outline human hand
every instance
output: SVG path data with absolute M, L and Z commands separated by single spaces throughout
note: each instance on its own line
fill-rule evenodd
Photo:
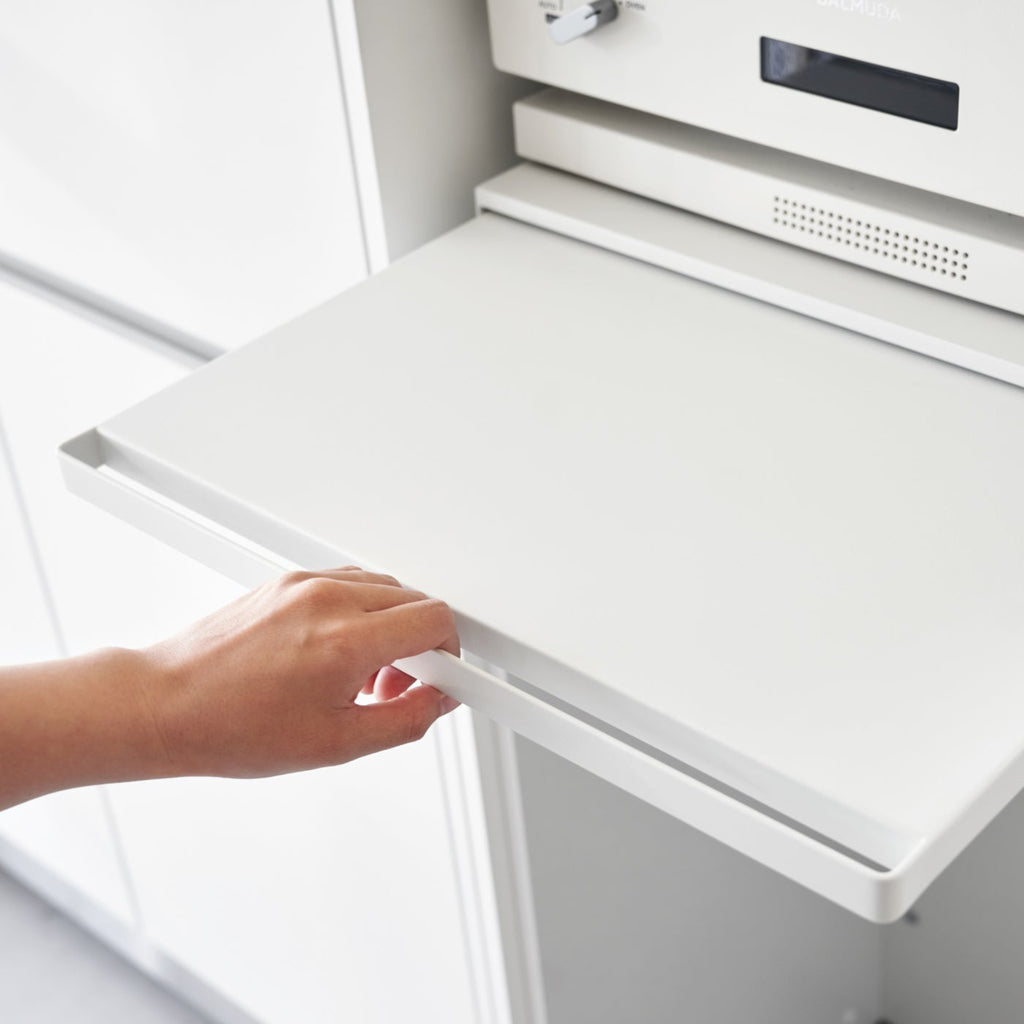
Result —
M 181 634 L 138 653 L 143 666 L 137 681 L 168 770 L 157 774 L 256 777 L 337 764 L 421 737 L 436 719 L 458 703 L 392 667 L 392 661 L 436 648 L 460 654 L 452 613 L 445 603 L 401 586 L 395 579 L 350 567 L 317 573 L 290 573 L 263 586 L 210 615 Z M 356 704 L 360 692 L 376 694 L 377 704 Z

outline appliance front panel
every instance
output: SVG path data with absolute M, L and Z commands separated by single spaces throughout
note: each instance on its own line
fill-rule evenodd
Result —
M 1018 171 L 1024 159 L 1024 135 L 1019 130 L 1018 104 L 1024 93 L 1024 70 L 1016 50 L 1024 34 L 1024 6 L 984 3 L 969 8 L 953 0 L 735 0 L 627 0 L 617 5 L 618 16 L 568 43 L 555 43 L 547 19 L 576 11 L 578 0 L 489 0 L 494 58 L 500 68 L 532 79 L 1007 212 L 1024 216 L 1024 194 Z M 796 89 L 762 80 L 762 49 L 769 78 L 795 59 L 793 49 L 812 52 L 809 80 Z M 935 124 L 871 107 L 916 110 Z M 805 86 L 843 95 L 846 101 L 803 90 Z

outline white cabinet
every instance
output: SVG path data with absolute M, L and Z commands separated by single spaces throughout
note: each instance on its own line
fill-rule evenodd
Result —
M 35 547 L 31 537 L 27 513 L 19 485 L 13 474 L 0 403 L 0 564 L 3 568 L 0 583 L 0 657 L 3 663 L 16 664 L 49 659 L 57 656 L 59 650 L 35 555 Z
M 114 410 L 180 377 L 185 366 L 60 310 L 22 290 L 5 283 L 0 288 L 0 405 L 12 470 L 2 507 L 5 556 L 0 591 L 12 615 L 4 620 L 16 640 L 5 635 L 2 656 L 8 662 L 55 656 L 107 644 L 131 645 L 153 639 L 172 624 L 186 622 L 196 602 L 235 592 L 217 577 L 140 534 L 121 526 L 69 495 L 62 486 L 53 452 L 63 434 L 84 424 L 101 409 Z M 103 790 L 91 788 L 50 795 L 0 814 L 0 836 L 78 894 L 125 924 L 135 924 L 132 902 Z M 51 620 L 43 596 L 47 594 L 56 617 Z M 38 550 L 38 567 L 31 557 Z
M 313 567 L 327 554 L 385 569 L 452 601 L 467 648 L 513 675 L 479 673 L 428 654 L 429 671 L 495 717 L 687 824 L 659 818 L 621 793 L 594 795 L 593 781 L 544 753 L 526 753 L 525 832 L 497 856 L 533 860 L 536 933 L 531 940 L 529 871 L 518 871 L 519 940 L 536 1016 L 679 1019 L 698 988 L 709 1013 L 865 1023 L 885 1014 L 880 932 L 765 871 L 766 865 L 874 921 L 896 919 L 1023 784 L 1019 573 L 1024 496 L 1010 439 L 1024 431 L 1019 392 L 664 271 L 663 266 L 772 300 L 784 278 L 818 316 L 830 292 L 871 302 L 881 293 L 855 268 L 812 266 L 777 243 L 740 241 L 733 232 L 534 168 L 481 190 L 482 218 L 396 270 L 112 421 L 69 450 L 69 472 L 83 491 L 160 529 L 172 520 L 184 550 L 232 549 L 231 533 Z M 18 4 L 6 30 L 10 82 L 34 96 L 35 119 L 0 101 L 0 168 L 13 184 L 7 259 L 202 350 L 232 344 L 298 312 L 458 220 L 466 187 L 506 159 L 492 115 L 515 90 L 477 70 L 483 5 L 463 3 L 222 4 L 201 12 L 108 2 L 99 7 L 112 32 L 68 3 Z M 496 893 L 477 885 L 475 911 L 450 855 L 460 828 L 434 757 L 448 722 L 426 743 L 338 770 L 258 783 L 188 780 L 122 787 L 111 794 L 144 930 L 158 949 L 262 1022 L 484 1018 L 468 918 Z M 91 525 L 77 536 L 41 503 L 33 509 L 68 646 L 146 641 L 214 591 L 117 528 Z M 9 399 L 16 462 L 43 432 L 39 395 L 71 410 L 78 381 L 95 396 L 130 373 L 142 391 L 175 374 L 154 354 L 56 351 L 44 336 L 23 367 L 36 386 Z M 325 464 L 345 466 L 377 503 L 357 502 Z M 383 394 L 392 412 L 369 444 L 345 444 L 378 415 Z M 21 468 L 30 503 L 51 485 L 35 479 L 38 451 Z M 680 993 L 675 958 L 685 948 L 699 984 Z M 119 636 L 108 633 L 94 580 L 108 591 Z M 695 873 L 663 900 L 662 884 L 687 869 Z M 341 99 L 330 28 L 338 28 Z M 599 890 L 608 879 L 625 879 L 612 899 Z M 106 415 L 63 427 L 62 440 Z
M 45 655 L 154 641 L 235 595 L 238 587 L 65 494 L 56 478 L 56 444 L 188 372 L 195 361 L 115 334 L 80 315 L 88 307 L 195 352 L 217 355 L 321 303 L 398 254 L 472 214 L 471 183 L 511 163 L 510 100 L 524 88 L 488 66 L 483 5 L 451 0 L 430 5 L 395 0 L 384 19 L 360 3 L 270 0 L 193 5 L 105 0 L 86 9 L 67 0 L 7 4 L 0 32 L 0 264 L 78 300 L 77 316 L 47 307 L 26 294 L 4 291 L 0 311 L 0 407 L 54 613 L 56 635 Z M 408 1019 L 481 1020 L 479 987 L 470 967 L 494 952 L 466 947 L 465 873 L 455 869 L 449 788 L 434 739 L 342 770 L 260 782 L 185 780 L 59 794 L 8 811 L 0 828 L 15 849 L 129 928 L 137 927 L 154 949 L 261 1022 Z M 40 587 L 27 547 L 18 541 L 10 564 Z M 16 491 L 2 490 L 0 512 L 14 524 Z M 35 656 L 26 630 L 21 658 Z M 4 605 L 20 598 L 5 587 Z
M 0 815 L 0 840 L 16 849 L 19 855 L 58 876 L 74 890 L 117 919 L 129 924 L 133 919 L 131 904 L 110 826 L 109 814 L 100 790 L 82 789 L 52 795 L 14 808 Z M 39 574 L 20 484 L 12 473 L 5 433 L 0 455 L 0 664 L 16 664 L 58 657 L 60 652 L 42 578 Z M 32 304 L 6 285 L 0 291 L 0 318 L 7 326 L 6 334 L 17 334 L 19 323 L 25 326 Z M 0 361 L 0 382 L 10 380 L 11 368 Z M 0 398 L 0 411 L 7 411 L 7 404 Z
M 347 1020 L 378 1024 L 417 1020 L 476 1024 L 469 954 L 464 942 L 459 886 L 451 856 L 449 826 L 433 736 L 424 742 L 328 770 L 260 781 L 189 779 L 119 786 L 113 796 L 126 856 L 136 886 L 147 935 L 156 946 L 264 1024 L 332 1024 Z
M 94 922 L 96 909 L 100 912 L 105 932 L 111 920 L 131 929 L 137 925 L 130 888 L 119 853 L 116 835 L 103 787 L 90 787 L 51 794 L 5 810 L 0 817 L 0 854 L 6 854 L 7 866 L 30 882 L 38 880 L 40 868 L 50 882 L 56 881 L 59 891 L 53 894 L 64 905 L 73 910 L 88 908 L 90 923 Z
M 179 357 L 143 345 L 58 308 L 29 293 L 7 286 L 3 293 L 4 330 L 0 336 L 0 402 L 13 463 L 35 535 L 67 654 L 106 645 L 135 646 L 153 642 L 238 593 L 238 588 L 138 532 L 125 527 L 68 494 L 61 481 L 54 452 L 63 438 L 86 427 L 95 417 L 136 402 L 188 373 L 189 364 Z
M 0 221 L 4 226 L 0 258 L 147 321 L 208 351 L 238 344 L 322 301 L 366 274 L 362 229 L 329 7 L 325 0 L 232 0 L 195 4 L 109 0 L 85 5 L 69 0 L 16 0 L 5 4 L 0 34 Z

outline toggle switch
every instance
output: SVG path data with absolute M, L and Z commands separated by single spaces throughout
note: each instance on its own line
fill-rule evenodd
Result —
M 561 16 L 547 15 L 550 33 L 556 43 L 563 44 L 578 38 L 615 19 L 618 14 L 617 0 L 590 0 L 592 1 Z

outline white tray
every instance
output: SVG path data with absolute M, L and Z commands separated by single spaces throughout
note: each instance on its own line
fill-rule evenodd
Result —
M 1024 393 L 1014 387 L 495 214 L 485 214 L 373 279 L 64 446 L 62 459 L 71 487 L 243 581 L 266 575 L 266 553 L 312 567 L 351 562 L 383 570 L 450 602 L 466 649 L 511 673 L 507 682 L 435 653 L 417 660 L 417 673 L 498 720 L 855 912 L 877 921 L 894 920 L 1024 784 L 1024 487 Z M 665 210 L 683 234 L 688 215 Z

